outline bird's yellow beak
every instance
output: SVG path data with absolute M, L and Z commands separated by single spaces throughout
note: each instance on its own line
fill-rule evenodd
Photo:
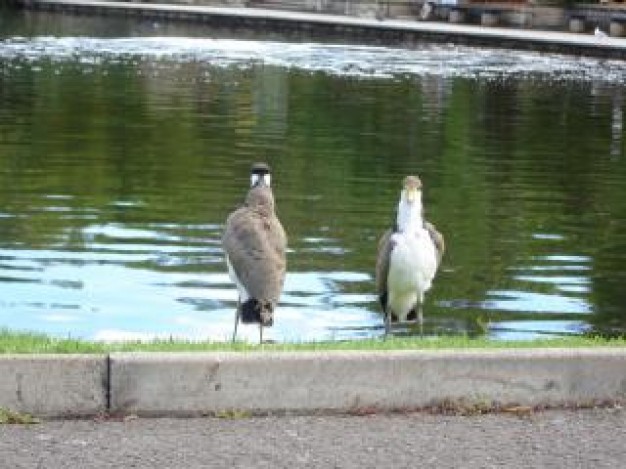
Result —
M 408 187 L 410 188 L 406 188 L 406 198 L 408 202 L 414 202 L 417 198 L 417 192 L 418 192 L 416 188 Z

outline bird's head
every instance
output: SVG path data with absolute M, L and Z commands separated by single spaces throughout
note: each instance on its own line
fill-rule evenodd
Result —
M 252 164 L 250 175 L 251 187 L 264 186 L 271 187 L 271 171 L 269 165 L 262 162 Z
M 402 231 L 412 230 L 422 225 L 422 204 L 421 189 L 422 185 L 420 179 L 416 176 L 407 176 L 404 180 L 403 187 L 398 205 L 396 224 L 397 230 Z
M 401 194 L 401 201 L 411 204 L 421 201 L 421 192 L 422 184 L 420 179 L 416 176 L 407 176 L 404 180 L 402 193 Z

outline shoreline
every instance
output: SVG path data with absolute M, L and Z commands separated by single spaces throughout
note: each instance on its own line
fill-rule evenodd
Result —
M 605 402 L 626 403 L 626 346 L 618 347 L 490 350 L 464 349 L 435 350 L 283 351 L 262 350 L 246 352 L 101 352 L 92 354 L 40 355 L 0 355 L 0 408 L 48 417 L 76 417 L 107 414 L 187 416 L 218 414 L 224 412 L 275 413 L 360 412 L 366 409 L 385 411 L 426 408 L 448 402 L 466 405 L 509 406 L 586 406 Z M 381 20 L 248 9 L 161 6 L 129 3 L 91 2 L 76 0 L 29 0 L 29 7 L 90 14 L 115 14 L 144 18 L 153 16 L 174 21 L 192 21 L 200 24 L 276 30 L 311 37 L 332 37 L 412 47 L 423 41 L 474 41 L 472 45 L 488 44 L 494 47 L 538 48 L 550 52 L 561 50 L 571 54 L 579 53 L 624 58 L 626 54 L 626 42 L 620 38 L 601 41 L 591 36 L 396 20 Z
M 320 40 L 353 41 L 363 44 L 413 48 L 423 43 L 429 42 L 511 49 L 616 59 L 626 59 L 626 39 L 607 36 L 599 37 L 589 34 L 482 26 L 437 22 L 396 19 L 382 19 L 245 7 L 199 6 L 76 0 L 13 0 L 14 4 L 23 9 L 77 14 L 121 16 L 182 22 L 191 22 L 213 27 L 280 33 L 301 39 Z

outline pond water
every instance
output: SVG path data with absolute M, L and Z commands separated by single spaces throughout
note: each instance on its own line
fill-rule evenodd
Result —
M 373 280 L 377 238 L 391 223 L 403 176 L 418 173 L 423 180 L 426 215 L 446 235 L 448 251 L 425 306 L 425 330 L 428 335 L 457 334 L 482 335 L 495 339 L 590 333 L 613 335 L 626 332 L 626 164 L 624 119 L 626 63 L 534 53 L 425 44 L 413 50 L 292 41 L 272 35 L 271 40 L 176 24 L 3 11 L 0 21 L 0 327 L 101 340 L 144 339 L 155 337 L 227 340 L 232 330 L 236 291 L 226 273 L 220 239 L 226 216 L 246 195 L 250 162 L 265 160 L 273 166 L 278 213 L 289 235 L 288 272 L 285 291 L 269 336 L 278 341 L 376 337 L 384 332 Z M 256 340 L 257 330 L 248 326 L 240 335 Z

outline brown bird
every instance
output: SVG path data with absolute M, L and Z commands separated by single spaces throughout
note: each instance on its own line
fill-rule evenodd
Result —
M 274 312 L 283 288 L 286 271 L 286 260 L 287 238 L 284 230 L 275 213 L 275 205 L 271 186 L 271 174 L 269 166 L 264 163 L 255 163 L 251 169 L 251 187 L 242 206 L 231 213 L 227 219 L 222 241 L 225 253 L 229 276 L 237 286 L 238 298 L 233 336 L 232 341 L 236 340 L 238 323 L 258 323 L 260 344 L 263 340 L 263 328 L 273 326 Z
M 423 323 L 423 313 L 422 308 L 425 294 L 430 288 L 443 256 L 445 248 L 444 239 L 432 224 L 424 220 L 422 203 L 421 180 L 416 176 L 406 176 L 398 205 L 395 226 L 385 232 L 379 240 L 376 270 L 376 282 L 378 295 L 385 317 L 385 336 L 389 334 L 392 320 L 404 321 L 414 316 L 422 333 Z

